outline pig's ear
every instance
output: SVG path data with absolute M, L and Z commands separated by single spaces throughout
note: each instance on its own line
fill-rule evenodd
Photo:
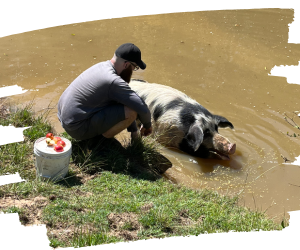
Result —
M 234 129 L 234 127 L 231 122 L 229 122 L 226 118 L 221 116 L 215 115 L 215 117 L 218 127 L 224 128 L 229 127 L 232 129 Z
M 203 141 L 203 132 L 199 124 L 195 124 L 190 127 L 188 132 L 186 136 L 187 141 L 190 146 L 194 151 L 194 152 L 197 151 L 200 146 L 200 145 Z

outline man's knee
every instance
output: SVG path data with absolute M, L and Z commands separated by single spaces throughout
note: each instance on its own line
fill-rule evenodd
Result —
M 125 119 L 130 119 L 128 120 L 133 121 L 137 119 L 137 112 L 133 110 L 126 106 L 124 106 L 125 114 Z

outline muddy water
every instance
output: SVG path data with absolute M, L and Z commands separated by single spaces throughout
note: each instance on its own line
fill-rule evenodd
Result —
M 173 163 L 173 168 L 167 171 L 166 176 L 176 182 L 195 188 L 206 187 L 226 194 L 239 194 L 241 203 L 253 208 L 259 209 L 280 220 L 286 212 L 300 209 L 300 166 L 286 165 L 281 155 L 292 161 L 300 154 L 300 139 L 286 135 L 300 132 L 288 124 L 284 119 L 285 112 L 300 124 L 300 119 L 292 112 L 300 110 L 299 103 L 300 86 L 288 84 L 285 78 L 269 76 L 271 68 L 277 65 L 297 65 L 300 58 L 300 45 L 288 44 L 288 24 L 293 21 L 293 10 L 266 9 L 262 10 L 238 10 L 167 14 L 97 21 L 56 27 L 0 38 L 0 86 L 18 85 L 30 91 L 11 99 L 25 104 L 34 98 L 35 111 L 51 108 L 51 120 L 57 132 L 63 131 L 56 117 L 56 104 L 63 91 L 81 72 L 97 62 L 110 59 L 118 46 L 126 42 L 133 42 L 141 48 L 143 60 L 147 63 L 147 70 L 134 72 L 134 77 L 171 86 L 184 92 L 199 102 L 213 113 L 224 116 L 234 124 L 235 130 L 223 129 L 219 132 L 237 144 L 237 150 L 230 161 L 204 160 L 166 149 L 164 153 Z

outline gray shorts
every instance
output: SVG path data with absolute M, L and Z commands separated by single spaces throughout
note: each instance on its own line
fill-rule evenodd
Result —
M 72 137 L 78 140 L 82 140 L 89 139 L 96 136 L 104 133 L 121 121 L 125 120 L 125 114 L 124 105 L 120 104 L 111 105 L 106 107 L 98 112 L 88 119 L 81 122 L 81 125 L 77 129 L 73 130 L 72 128 L 65 125 L 63 126 L 67 133 Z

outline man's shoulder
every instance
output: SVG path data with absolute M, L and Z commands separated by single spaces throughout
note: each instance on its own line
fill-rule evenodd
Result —
M 116 80 L 118 81 L 119 76 L 117 75 L 115 70 L 113 66 L 109 60 L 107 61 L 105 61 L 97 63 L 92 66 L 84 72 L 85 75 L 96 79 L 99 81 L 109 83 L 115 82 Z
M 99 62 L 91 66 L 89 69 L 96 68 L 99 70 L 110 70 L 115 71 L 110 61 L 108 60 L 106 61 Z

